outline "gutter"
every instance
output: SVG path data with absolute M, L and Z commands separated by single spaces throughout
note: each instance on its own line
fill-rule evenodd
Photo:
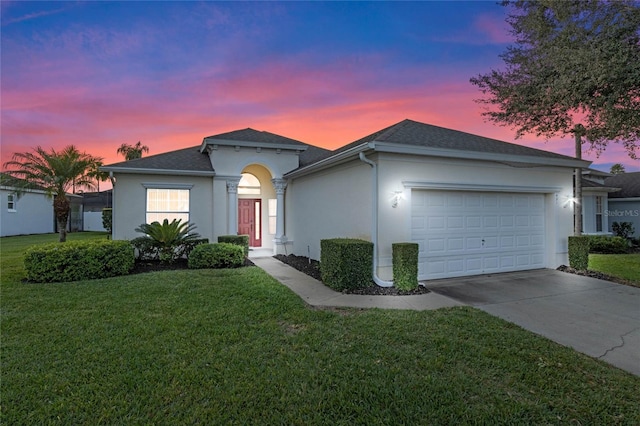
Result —
M 386 281 L 379 278 L 377 274 L 378 258 L 377 248 L 378 244 L 378 171 L 376 163 L 368 159 L 363 152 L 359 152 L 359 159 L 373 168 L 372 179 L 373 200 L 372 219 L 372 240 L 374 245 L 373 266 L 372 274 L 375 284 L 382 287 L 393 287 L 393 281 Z

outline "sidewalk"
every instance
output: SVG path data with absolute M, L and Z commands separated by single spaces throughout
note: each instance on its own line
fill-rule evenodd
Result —
M 373 296 L 344 294 L 333 290 L 309 276 L 269 256 L 251 258 L 252 262 L 273 277 L 289 288 L 311 306 L 328 307 L 380 308 L 384 309 L 429 310 L 455 306 L 464 306 L 464 304 L 447 297 L 433 292 L 421 295 L 405 296 Z

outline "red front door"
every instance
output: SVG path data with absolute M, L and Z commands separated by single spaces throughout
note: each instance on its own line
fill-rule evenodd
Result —
M 238 202 L 238 235 L 249 235 L 249 243 L 251 247 L 261 247 L 261 224 L 260 220 L 261 216 L 261 199 L 240 199 Z

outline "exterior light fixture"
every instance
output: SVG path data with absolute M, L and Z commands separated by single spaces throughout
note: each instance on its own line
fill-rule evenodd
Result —
M 400 202 L 400 200 L 404 198 L 403 195 L 403 191 L 395 191 L 391 200 L 391 204 L 392 208 L 397 208 Z

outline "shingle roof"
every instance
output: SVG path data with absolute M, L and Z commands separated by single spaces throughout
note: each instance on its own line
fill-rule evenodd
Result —
M 489 153 L 540 157 L 564 159 L 571 159 L 572 157 L 541 150 L 468 133 L 405 119 L 400 122 L 353 142 L 338 149 L 333 152 L 338 153 L 361 144 L 371 142 L 383 142 L 422 147 Z
M 609 198 L 627 198 L 640 197 L 640 172 L 631 172 L 629 173 L 622 173 L 609 177 L 605 179 L 605 185 L 608 186 L 621 188 L 621 191 L 609 194 Z
M 208 154 L 200 152 L 200 146 L 196 146 L 178 150 L 113 164 L 104 167 L 107 171 L 111 168 L 141 169 L 158 170 L 173 170 L 201 172 L 213 172 L 213 168 Z
M 328 157 L 332 155 L 333 152 L 329 150 L 310 145 L 305 151 L 300 152 L 299 157 L 299 166 L 302 167 L 309 165 Z
M 289 138 L 265 131 L 258 131 L 247 127 L 246 129 L 238 130 L 220 134 L 209 136 L 204 138 L 205 141 L 213 139 L 250 142 L 273 144 L 280 144 L 302 146 L 308 146 L 305 143 Z

